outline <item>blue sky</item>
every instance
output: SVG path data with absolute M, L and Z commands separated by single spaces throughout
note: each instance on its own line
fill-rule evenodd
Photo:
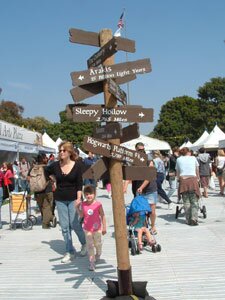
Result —
M 225 0 L 154 0 L 135 1 L 69 0 L 0 0 L 0 86 L 3 90 L 0 99 L 13 101 L 23 106 L 25 110 L 24 117 L 42 116 L 51 121 L 59 122 L 59 112 L 65 109 L 66 105 L 73 102 L 70 92 L 72 85 L 70 75 L 72 71 L 86 70 L 87 66 L 86 61 L 91 56 L 99 49 L 95 47 L 75 44 L 69 42 L 69 28 L 76 28 L 97 32 L 104 28 L 109 28 L 116 32 L 119 16 L 125 7 L 126 37 L 136 41 L 136 53 L 127 55 L 130 61 L 145 58 L 150 58 L 152 66 L 152 72 L 144 75 L 138 75 L 137 79 L 129 84 L 130 104 L 139 104 L 146 108 L 154 108 L 154 122 L 141 124 L 141 134 L 147 134 L 152 131 L 158 119 L 161 106 L 174 97 L 186 95 L 197 98 L 197 89 L 212 78 L 225 76 Z M 87 99 L 83 103 L 96 104 L 103 104 L 103 93 Z M 115 63 L 126 61 L 125 53 L 121 51 L 115 55 Z M 127 85 L 121 87 L 126 91 Z

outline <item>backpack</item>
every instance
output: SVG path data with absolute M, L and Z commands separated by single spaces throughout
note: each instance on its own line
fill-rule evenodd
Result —
M 44 169 L 43 165 L 34 165 L 30 172 L 30 188 L 31 192 L 41 192 L 45 190 L 48 184 L 48 182 L 45 176 Z

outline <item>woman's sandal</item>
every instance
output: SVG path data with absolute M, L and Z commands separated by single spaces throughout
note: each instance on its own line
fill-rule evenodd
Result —
M 152 229 L 151 228 L 150 233 L 153 235 L 157 235 L 157 230 L 155 228 L 154 230 Z

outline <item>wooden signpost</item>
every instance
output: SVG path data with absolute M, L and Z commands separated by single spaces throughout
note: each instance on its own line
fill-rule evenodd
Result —
M 89 122 L 127 122 L 153 122 L 153 109 L 149 108 L 144 108 L 140 106 L 121 106 L 112 108 L 108 108 L 104 106 L 98 105 L 71 105 L 67 106 L 67 111 L 70 110 L 69 114 L 75 122 L 84 122 L 88 121 Z
M 97 139 L 101 139 L 106 140 L 110 139 L 121 138 L 122 136 L 122 128 L 121 124 L 117 122 L 112 122 L 114 123 L 106 123 L 106 125 L 102 125 L 98 127 L 95 127 L 93 131 L 93 137 Z
M 88 70 L 72 72 L 71 75 L 73 85 L 77 86 L 71 90 L 71 94 L 75 103 L 103 92 L 104 94 L 104 105 L 66 105 L 67 117 L 76 122 L 107 122 L 105 124 L 95 128 L 93 133 L 93 137 L 88 136 L 84 137 L 83 146 L 84 149 L 103 156 L 96 164 L 92 166 L 83 174 L 83 178 L 93 178 L 97 180 L 107 172 L 109 172 L 112 189 L 112 202 L 115 232 L 116 252 L 117 253 L 119 292 L 120 295 L 132 295 L 132 278 L 128 247 L 127 236 L 126 221 L 124 207 L 125 206 L 124 199 L 122 182 L 123 178 L 129 180 L 156 180 L 156 172 L 155 168 L 146 167 L 147 163 L 147 154 L 131 150 L 121 146 L 120 143 L 135 138 L 139 136 L 139 128 L 137 123 L 142 122 L 153 122 L 153 109 L 127 105 L 126 93 L 118 85 L 134 80 L 137 74 L 143 74 L 151 71 L 150 59 L 143 59 L 129 62 L 114 64 L 114 59 L 113 55 L 119 50 L 130 52 L 135 52 L 135 42 L 131 40 L 112 36 L 112 31 L 107 29 L 102 30 L 101 33 L 89 32 L 78 29 L 70 29 L 70 42 L 100 47 L 98 51 L 87 60 Z M 118 124 L 124 122 L 137 122 L 122 129 L 120 124 Z M 117 106 L 117 101 L 121 102 L 123 106 Z M 122 169 L 122 164 L 126 165 Z
M 110 93 L 114 95 L 116 99 L 124 105 L 128 104 L 127 103 L 127 98 L 126 94 L 113 79 L 109 79 L 107 80 L 108 84 L 108 89 Z
M 122 78 L 127 76 L 134 75 L 143 74 L 151 72 L 151 67 L 150 60 L 148 59 L 142 59 L 123 63 L 119 63 L 114 65 L 110 65 L 90 68 L 90 69 L 82 71 L 71 72 L 71 76 L 74 87 L 76 85 L 78 86 L 92 83 L 94 82 L 103 81 L 107 79 L 113 78 L 114 79 Z M 117 83 L 119 83 L 118 81 L 117 79 Z
M 85 99 L 96 95 L 103 92 L 103 82 L 101 81 L 93 83 L 91 83 L 76 87 L 70 90 L 72 96 L 75 103 L 77 103 Z M 119 84 L 123 84 L 133 80 L 136 79 L 136 75 L 133 74 L 128 76 L 122 77 L 117 78 L 116 81 Z

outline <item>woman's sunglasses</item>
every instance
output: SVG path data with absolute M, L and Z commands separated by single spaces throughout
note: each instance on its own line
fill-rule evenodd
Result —
M 64 153 L 67 151 L 63 149 L 62 149 L 58 151 L 60 152 L 59 153 L 63 152 Z

